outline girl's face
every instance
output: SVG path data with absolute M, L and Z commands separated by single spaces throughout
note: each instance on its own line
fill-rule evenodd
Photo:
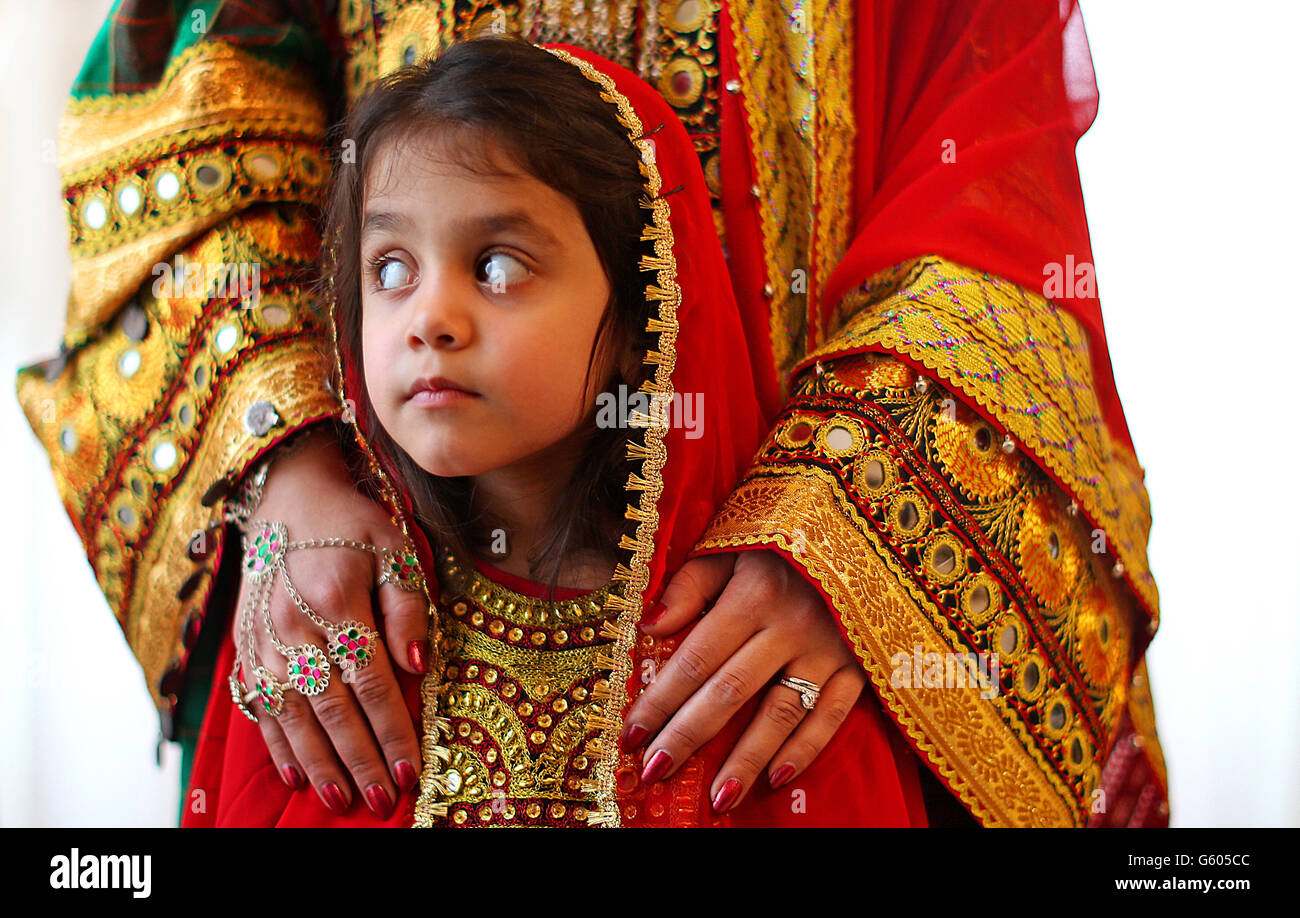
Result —
M 474 476 L 498 469 L 523 468 L 576 430 L 593 403 L 583 390 L 588 358 L 611 290 L 576 205 L 571 199 L 518 169 L 495 143 L 488 144 L 496 164 L 509 174 L 486 176 L 467 171 L 434 140 L 414 139 L 385 145 L 366 179 L 360 242 L 362 263 L 362 339 L 366 387 L 380 424 L 423 469 L 436 476 Z

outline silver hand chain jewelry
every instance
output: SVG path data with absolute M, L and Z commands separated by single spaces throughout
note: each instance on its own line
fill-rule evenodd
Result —
M 390 549 L 347 538 L 327 538 L 291 541 L 283 522 L 249 519 L 261 501 L 270 462 L 266 460 L 247 476 L 223 516 L 225 522 L 235 522 L 243 535 L 242 575 L 251 583 L 248 598 L 239 615 L 255 688 L 246 690 L 237 657 L 229 680 L 233 701 L 250 720 L 258 720 L 246 705 L 257 699 L 272 717 L 282 713 L 287 689 L 312 697 L 324 691 L 330 682 L 331 662 L 344 672 L 344 681 L 371 662 L 381 642 L 378 633 L 357 619 L 336 624 L 329 622 L 311 609 L 290 578 L 284 556 L 291 550 L 338 547 L 367 551 L 377 556 L 379 571 L 378 584 L 390 584 L 405 591 L 416 592 L 424 589 L 423 577 L 413 545 Z M 270 617 L 270 596 L 276 572 L 282 575 L 285 587 L 297 609 L 326 633 L 328 654 L 312 642 L 290 647 L 279 640 Z M 275 648 L 288 662 L 288 680 L 279 680 L 266 666 L 258 665 L 252 625 L 259 609 L 264 627 Z

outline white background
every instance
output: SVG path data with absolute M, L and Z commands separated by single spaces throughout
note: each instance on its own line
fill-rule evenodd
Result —
M 1161 592 L 1164 624 L 1149 654 L 1159 727 L 1170 769 L 1173 821 L 1176 826 L 1300 826 L 1300 612 L 1296 382 L 1300 361 L 1296 253 L 1300 250 L 1294 93 L 1300 84 L 1294 38 L 1300 28 L 1300 7 L 1292 3 L 1243 2 L 1227 13 L 1219 3 L 1085 0 L 1084 12 L 1101 94 L 1100 116 L 1078 151 L 1115 373 L 1154 506 L 1150 556 Z M 52 483 L 48 463 L 11 394 L 16 367 L 53 353 L 61 330 L 68 279 L 67 237 L 55 165 L 43 158 L 74 75 L 110 4 L 102 0 L 40 3 L 0 0 L 0 304 L 4 321 L 0 345 L 0 474 L 7 511 L 0 529 L 0 627 L 7 661 L 0 683 L 0 826 L 174 825 L 178 801 L 179 754 L 168 745 L 161 769 L 153 762 L 158 723 L 141 676 L 99 591 Z

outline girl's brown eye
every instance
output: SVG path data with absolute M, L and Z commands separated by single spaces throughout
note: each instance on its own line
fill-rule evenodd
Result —
M 407 285 L 411 282 L 411 272 L 408 266 L 398 260 L 387 260 L 379 266 L 377 274 L 380 289 L 392 290 Z
M 494 252 L 484 257 L 479 263 L 479 281 L 490 286 L 493 293 L 503 293 L 512 285 L 518 284 L 527 280 L 531 272 L 520 260 L 504 252 Z

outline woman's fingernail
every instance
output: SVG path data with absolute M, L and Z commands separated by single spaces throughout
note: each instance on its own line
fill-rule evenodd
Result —
M 640 747 L 648 736 L 648 730 L 639 724 L 630 724 L 624 730 L 620 738 L 620 750 L 627 753 Z
M 775 789 L 780 787 L 786 783 L 794 774 L 794 766 L 787 763 L 781 766 L 776 772 L 771 775 L 769 780 L 771 788 Z
M 741 783 L 738 779 L 730 778 L 724 784 L 712 801 L 712 807 L 715 813 L 722 813 L 727 811 L 734 803 L 741 791 Z
M 321 785 L 319 789 L 320 796 L 327 807 L 335 812 L 341 813 L 346 811 L 349 805 L 337 784 L 330 782 Z
M 297 789 L 303 782 L 302 776 L 292 764 L 284 764 L 281 769 L 282 780 L 292 789 Z
M 644 617 L 641 623 L 643 627 L 650 627 L 657 623 L 666 613 L 668 609 L 665 603 L 659 601 L 654 604 Z
M 399 787 L 404 791 L 410 791 L 415 787 L 418 781 L 418 776 L 416 771 L 409 761 L 403 759 L 398 761 L 394 766 L 395 776 Z
M 381 819 L 387 820 L 393 813 L 393 802 L 383 787 L 378 784 L 373 784 L 365 789 L 365 798 L 370 809 Z
M 647 784 L 653 784 L 660 780 L 669 770 L 672 766 L 672 758 L 666 750 L 660 749 L 654 755 L 645 767 L 640 779 Z
M 428 673 L 428 655 L 427 642 L 423 640 L 413 640 L 408 645 L 408 661 L 413 669 L 422 674 Z

